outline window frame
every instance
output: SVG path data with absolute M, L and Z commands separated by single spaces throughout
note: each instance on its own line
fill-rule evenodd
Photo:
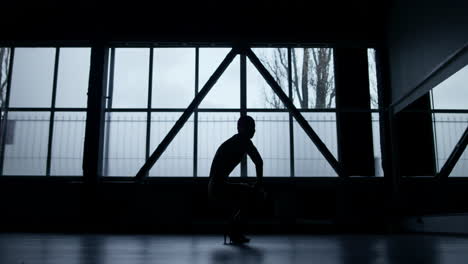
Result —
M 186 108 L 153 108 L 151 104 L 152 99 L 153 79 L 154 50 L 161 48 L 195 48 L 195 73 L 194 96 L 197 95 L 199 88 L 199 64 L 200 58 L 199 49 L 206 47 L 217 47 L 232 48 L 232 46 L 223 44 L 217 45 L 186 45 L 164 44 L 147 44 L 137 45 L 114 44 L 106 46 L 109 50 L 114 51 L 110 57 L 115 57 L 115 48 L 150 48 L 149 60 L 148 91 L 148 102 L 146 108 L 108 108 L 107 104 L 110 98 L 106 98 L 105 113 L 120 112 L 139 112 L 147 114 L 145 157 L 148 158 L 150 154 L 150 144 L 151 114 L 159 112 L 175 112 L 182 113 Z M 295 177 L 294 153 L 294 136 L 293 129 L 294 118 L 290 112 L 286 109 L 256 108 L 247 108 L 246 101 L 246 80 L 242 80 L 245 76 L 246 71 L 245 62 L 245 57 L 243 63 L 241 58 L 240 68 L 241 66 L 240 108 L 205 108 L 195 109 L 193 117 L 194 118 L 193 163 L 193 175 L 190 177 L 168 177 L 162 176 L 148 177 L 148 181 L 164 178 L 178 179 L 199 177 L 198 172 L 198 113 L 212 112 L 215 113 L 220 112 L 239 113 L 241 116 L 243 113 L 256 112 L 264 113 L 275 112 L 289 113 L 290 171 L 290 175 L 286 177 L 269 177 L 265 175 L 266 178 L 291 178 Z M 88 108 L 56 107 L 55 106 L 59 57 L 61 48 L 75 47 L 76 48 L 92 48 L 92 46 L 62 46 L 43 46 L 56 48 L 54 70 L 54 83 L 52 99 L 52 103 L 50 108 L 24 107 L 5 107 L 6 114 L 10 111 L 26 111 L 49 112 L 51 113 L 49 128 L 48 150 L 46 175 L 23 176 L 3 175 L 3 167 L 0 167 L 0 178 L 20 177 L 23 179 L 28 178 L 32 178 L 36 179 L 50 176 L 50 167 L 51 153 L 53 138 L 53 119 L 56 112 L 86 112 Z M 286 48 L 288 51 L 288 95 L 291 99 L 292 94 L 291 75 L 291 49 L 296 48 L 310 48 L 325 47 L 333 49 L 331 46 L 307 45 L 285 45 L 256 44 L 248 46 L 251 48 L 270 48 L 275 47 Z M 102 175 L 102 180 L 115 182 L 120 181 L 133 181 L 134 176 L 119 177 Z M 334 108 L 314 109 L 298 109 L 300 112 L 337 113 L 336 106 Z M 83 175 L 78 176 L 53 176 L 54 179 L 77 180 L 83 180 Z M 317 179 L 323 178 L 328 179 L 334 179 L 339 177 L 337 176 L 301 176 L 300 179 L 312 178 Z M 241 177 L 246 177 L 247 170 L 245 160 L 243 161 L 245 169 L 241 169 Z M 13 65 L 14 57 L 14 49 L 21 46 L 11 47 L 13 55 L 10 58 L 10 64 Z M 380 109 L 370 109 L 369 112 L 374 113 L 379 113 Z M 11 78 L 9 78 L 7 92 L 9 94 L 11 82 Z M 112 62 L 114 58 L 110 59 L 112 71 L 114 66 Z M 2 153 L 4 150 L 4 145 L 2 145 Z M 379 66 L 375 71 L 379 72 Z M 2 154 L 2 165 L 4 155 Z

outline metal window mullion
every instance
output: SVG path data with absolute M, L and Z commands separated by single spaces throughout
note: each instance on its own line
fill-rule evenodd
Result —
M 57 88 L 58 71 L 59 63 L 60 52 L 60 48 L 56 48 L 55 56 L 54 71 L 53 81 L 52 94 L 51 108 L 49 125 L 48 146 L 47 158 L 46 171 L 46 176 L 50 176 L 51 164 L 52 146 L 54 125 L 55 113 L 56 96 Z
M 430 90 L 429 93 L 430 93 L 431 107 L 432 123 L 433 131 L 433 138 L 435 153 L 436 175 L 440 168 L 438 154 L 439 149 L 438 151 L 437 137 L 436 120 L 436 114 L 432 109 L 434 109 L 434 103 L 433 90 Z
M 109 76 L 107 96 L 106 95 L 107 101 L 107 105 L 105 105 L 105 114 L 107 117 L 107 112 L 109 112 L 109 118 L 107 122 L 105 117 L 104 120 L 105 128 L 105 132 L 104 141 L 105 141 L 104 148 L 103 163 L 104 161 L 103 168 L 103 175 L 108 177 L 109 159 L 109 151 L 110 135 L 111 111 L 107 111 L 107 109 L 112 109 L 113 97 L 114 80 L 115 58 L 115 48 L 111 48 L 110 59 L 109 64 L 108 70 L 109 68 Z
M 247 98 L 247 94 L 246 67 L 246 55 L 241 53 L 240 58 L 240 94 L 241 116 L 243 116 L 247 115 L 247 107 L 246 102 Z M 244 155 L 241 161 L 241 177 L 247 177 L 247 158 L 245 154 Z
M 289 116 L 289 123 L 290 143 L 290 171 L 291 177 L 295 177 L 295 167 L 294 146 L 294 136 L 293 121 L 293 117 L 292 113 L 288 110 Z M 292 95 L 292 77 L 291 52 L 291 48 L 288 48 L 288 94 L 292 101 L 293 96 Z
M 0 168 L 0 175 L 3 176 L 4 159 L 6 135 L 8 122 L 9 104 L 10 97 L 11 83 L 13 67 L 14 56 L 15 50 L 12 46 L 9 60 L 10 58 L 9 65 L 7 79 L 7 88 L 6 92 L 5 105 L 4 110 L 5 108 L 4 121 L 3 119 L 4 124 L 2 128 L 3 130 L 1 134 L 1 147 Z
M 149 158 L 151 134 L 151 113 L 150 109 L 152 108 L 152 98 L 153 80 L 153 76 L 154 54 L 154 48 L 150 48 L 149 65 L 148 89 L 147 108 L 148 109 L 147 113 L 147 117 L 146 138 L 145 159 L 146 160 Z
M 198 110 L 197 112 L 198 107 L 197 107 L 194 112 L 194 145 L 193 152 L 193 177 L 197 177 L 198 175 Z M 197 96 L 199 88 L 199 50 L 198 46 L 195 50 L 195 96 Z

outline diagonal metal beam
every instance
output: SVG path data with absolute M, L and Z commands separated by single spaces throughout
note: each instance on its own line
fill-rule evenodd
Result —
M 233 48 L 227 55 L 221 63 L 213 74 L 190 104 L 185 110 L 181 116 L 155 150 L 138 172 L 135 178 L 136 181 L 142 181 L 146 176 L 149 171 L 155 163 L 161 156 L 168 146 L 172 141 L 197 107 L 215 84 L 220 77 L 233 60 L 238 53 L 238 49 Z
M 250 48 L 246 48 L 244 51 L 249 58 L 252 63 L 284 104 L 297 121 L 302 128 L 316 146 L 321 153 L 333 168 L 337 174 L 341 177 L 346 177 L 344 170 L 339 162 L 335 158 L 312 128 L 292 102 L 289 98 L 284 92 L 279 85 L 260 61 Z
M 437 173 L 436 178 L 440 180 L 446 179 L 450 174 L 463 153 L 466 148 L 468 144 L 468 127 L 467 127 L 462 136 L 454 148 L 449 157 L 442 168 L 441 169 L 439 173 Z

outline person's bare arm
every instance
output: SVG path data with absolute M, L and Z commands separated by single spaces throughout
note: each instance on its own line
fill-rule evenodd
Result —
M 247 153 L 252 160 L 256 167 L 256 173 L 257 181 L 256 186 L 261 186 L 263 182 L 263 161 L 260 154 L 254 145 L 250 145 L 252 146 L 249 148 Z

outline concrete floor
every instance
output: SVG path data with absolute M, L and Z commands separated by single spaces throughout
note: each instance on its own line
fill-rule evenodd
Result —
M 222 236 L 204 235 L 70 235 L 44 234 L 18 234 L 0 234 L 0 263 L 4 264 L 55 263 L 79 264 L 92 263 L 96 264 L 107 263 L 111 264 L 128 263 L 136 264 L 143 263 L 204 263 L 315 263 L 320 264 L 345 263 L 349 264 L 354 263 L 364 264 L 369 263 L 422 263 L 427 264 L 450 263 L 468 263 L 468 238 L 434 235 L 316 235 L 257 235 L 251 236 L 252 242 L 246 246 L 237 246 L 223 245 Z

